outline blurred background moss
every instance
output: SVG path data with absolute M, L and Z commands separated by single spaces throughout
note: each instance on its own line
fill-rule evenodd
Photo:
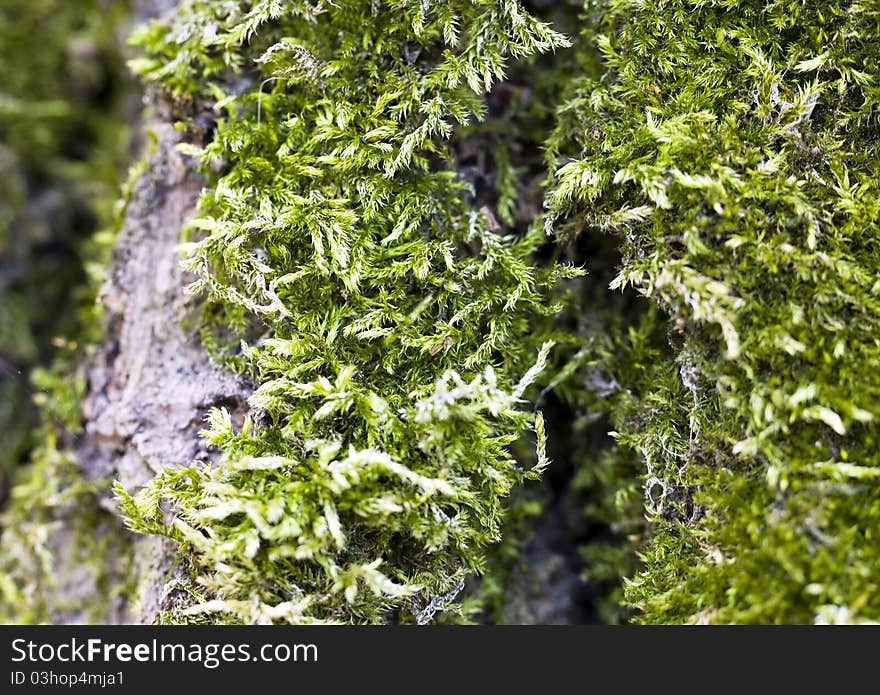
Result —
M 49 375 L 34 371 L 76 351 L 94 304 L 88 300 L 96 284 L 88 280 L 101 266 L 97 261 L 108 245 L 98 232 L 109 225 L 130 138 L 126 112 L 132 113 L 132 94 L 124 65 L 125 25 L 130 3 L 120 0 L 4 0 L 0 5 L 0 434 L 0 498 L 7 497 L 10 474 L 15 465 L 27 459 L 33 440 L 37 416 L 34 398 Z

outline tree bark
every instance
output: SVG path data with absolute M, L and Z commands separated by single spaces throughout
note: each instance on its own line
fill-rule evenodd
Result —
M 181 226 L 193 215 L 202 182 L 200 177 L 174 148 L 178 136 L 169 124 L 159 123 L 149 125 L 157 140 L 154 152 L 132 191 L 100 301 L 105 308 L 106 331 L 104 340 L 86 365 L 87 393 L 82 405 L 86 427 L 74 450 L 82 475 L 106 493 L 101 505 L 114 509 L 110 491 L 116 479 L 128 490 L 136 490 L 164 468 L 211 462 L 214 456 L 198 435 L 209 408 L 221 405 L 241 416 L 249 391 L 246 381 L 215 366 L 186 325 L 196 309 L 184 289 L 188 281 L 181 269 L 178 248 Z M 106 570 L 116 576 L 130 571 L 139 583 L 135 599 L 108 606 L 107 622 L 152 622 L 173 603 L 175 582 L 181 572 L 169 540 L 131 535 L 118 520 L 114 527 L 96 531 L 116 535 L 131 548 L 130 556 L 112 551 L 104 559 Z M 74 570 L 71 583 L 61 588 L 67 600 L 98 590 Z M 66 622 L 79 619 L 75 613 L 59 617 Z M 131 562 L 130 568 L 113 567 L 120 562 Z

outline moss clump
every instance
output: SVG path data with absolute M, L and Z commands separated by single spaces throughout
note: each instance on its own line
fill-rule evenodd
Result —
M 500 223 L 511 219 L 509 206 L 483 207 L 455 169 L 449 136 L 486 111 L 484 96 L 511 57 L 521 58 L 565 45 L 564 39 L 512 2 L 349 2 L 192 3 L 166 24 L 155 23 L 138 36 L 147 56 L 135 64 L 143 75 L 169 92 L 181 110 L 212 108 L 217 123 L 208 144 L 183 148 L 215 171 L 190 229 L 186 265 L 197 277 L 192 290 L 207 297 L 209 321 L 243 337 L 240 353 L 227 347 L 227 357 L 258 382 L 246 423 L 237 426 L 223 409 L 212 412 L 205 437 L 224 454 L 218 467 L 165 471 L 134 498 L 119 490 L 122 507 L 133 529 L 175 538 L 197 568 L 203 599 L 186 614 L 215 613 L 218 620 L 269 622 L 420 620 L 483 563 L 483 548 L 500 537 L 504 501 L 513 487 L 545 466 L 543 418 L 521 407 L 525 391 L 542 370 L 548 352 L 555 283 L 577 272 L 560 265 L 539 266 L 532 258 L 545 236 L 538 226 L 512 235 Z M 524 470 L 508 452 L 508 446 L 530 428 L 537 433 L 539 453 L 534 470 Z M 176 512 L 170 521 L 159 510 L 169 502 Z
M 642 476 L 653 535 L 641 551 L 644 566 L 627 582 L 626 595 L 643 622 L 808 622 L 832 619 L 873 620 L 880 618 L 876 533 L 880 516 L 880 461 L 877 430 L 880 399 L 880 252 L 876 243 L 880 227 L 880 47 L 880 8 L 875 2 L 750 1 L 611 0 L 604 9 L 587 9 L 601 28 L 595 39 L 608 71 L 602 80 L 580 79 L 560 112 L 560 126 L 550 146 L 558 161 L 550 193 L 548 227 L 570 234 L 615 233 L 621 241 L 625 261 L 613 287 L 633 287 L 669 314 L 670 350 L 645 379 L 619 381 L 640 398 L 615 408 L 619 444 L 640 453 L 648 473 Z

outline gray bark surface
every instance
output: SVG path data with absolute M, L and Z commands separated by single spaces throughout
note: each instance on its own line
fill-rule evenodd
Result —
M 129 492 L 135 491 L 166 467 L 211 463 L 215 456 L 198 435 L 209 409 L 221 405 L 240 416 L 247 407 L 248 386 L 243 380 L 213 364 L 192 331 L 184 329 L 196 310 L 184 289 L 188 281 L 181 268 L 178 248 L 181 227 L 193 215 L 202 182 L 189 163 L 174 149 L 178 136 L 169 124 L 151 125 L 158 142 L 142 177 L 134 185 L 101 298 L 106 312 L 106 335 L 86 366 L 87 394 L 82 404 L 86 426 L 74 449 L 83 476 L 107 492 L 101 505 L 113 511 L 115 504 L 110 495 L 112 482 L 118 479 Z M 97 531 L 121 536 L 120 541 L 131 544 L 138 587 L 136 600 L 108 608 L 107 622 L 151 622 L 175 600 L 173 588 L 180 574 L 169 540 L 136 536 L 125 530 L 120 519 L 116 527 Z M 87 593 L 94 589 L 82 575 L 68 589 Z M 105 557 L 112 573 L 114 557 Z

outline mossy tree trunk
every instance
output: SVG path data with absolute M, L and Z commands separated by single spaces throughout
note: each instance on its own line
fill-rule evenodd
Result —
M 247 402 L 256 385 L 212 361 L 198 335 L 203 303 L 184 290 L 194 280 L 181 267 L 181 231 L 197 213 L 200 193 L 208 183 L 196 169 L 197 160 L 181 153 L 180 140 L 193 143 L 193 123 L 202 129 L 195 137 L 211 141 L 216 113 L 202 101 L 189 102 L 188 127 L 185 137 L 170 122 L 180 117 L 181 101 L 166 104 L 167 93 L 155 91 L 140 128 L 152 142 L 137 174 L 129 182 L 125 208 L 98 301 L 103 310 L 101 340 L 91 350 L 82 369 L 86 388 L 80 402 L 84 429 L 59 448 L 69 448 L 67 476 L 88 487 L 88 505 L 103 511 L 84 510 L 80 504 L 64 504 L 52 509 L 49 516 L 60 532 L 47 542 L 59 581 L 41 587 L 41 603 L 48 608 L 38 619 L 56 622 L 102 621 L 113 622 L 150 622 L 180 619 L 180 610 L 192 604 L 193 574 L 189 556 L 165 536 L 132 534 L 122 523 L 113 494 L 114 484 L 135 493 L 165 471 L 216 465 L 220 451 L 199 434 L 213 409 L 229 412 L 233 426 L 239 430 L 248 415 L 257 423 L 265 414 Z M 560 548 L 559 511 L 551 508 L 528 544 L 528 560 L 510 575 L 510 597 L 498 612 L 513 622 L 577 622 L 583 618 L 578 600 L 583 588 L 571 556 L 575 547 Z M 164 525 L 174 529 L 179 509 L 159 502 Z M 173 3 L 144 3 L 148 13 L 173 13 Z M 492 181 L 497 177 L 490 155 L 488 167 L 470 175 Z M 79 550 L 83 536 L 92 537 L 87 553 Z M 484 149 L 494 141 L 473 139 Z M 490 210 L 486 217 L 497 226 Z

